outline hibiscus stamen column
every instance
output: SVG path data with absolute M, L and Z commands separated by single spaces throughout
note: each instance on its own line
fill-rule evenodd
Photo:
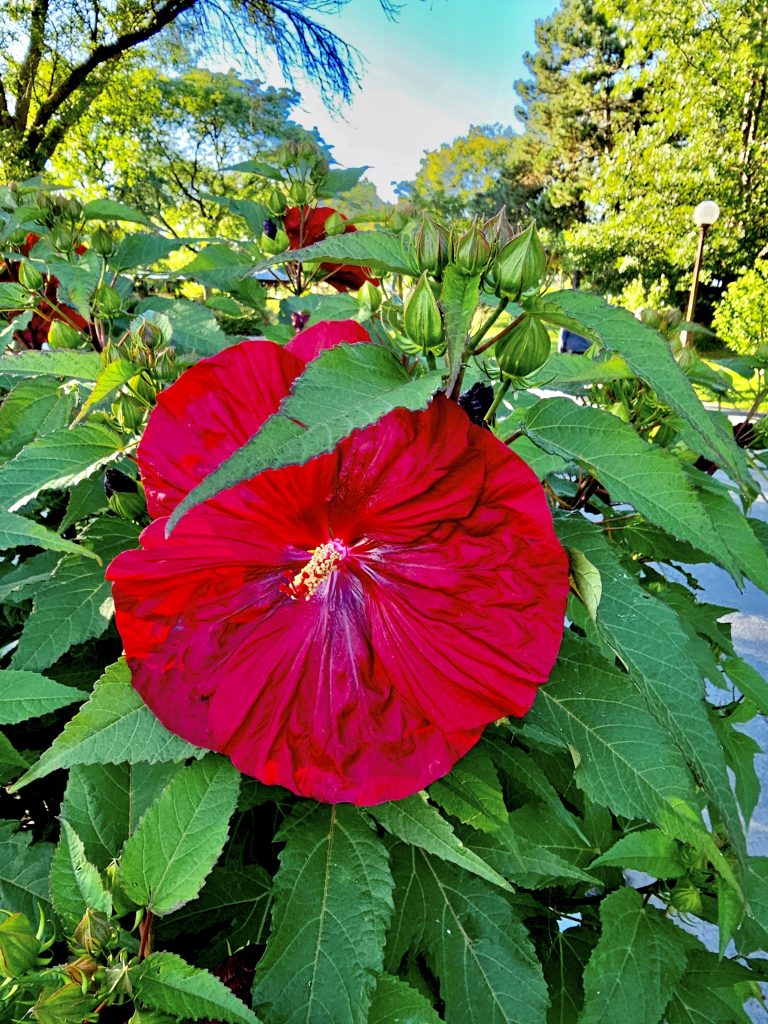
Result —
M 342 563 L 348 552 L 346 545 L 341 541 L 334 539 L 313 550 L 311 559 L 293 578 L 290 584 L 282 586 L 281 590 L 295 600 L 303 599 L 308 601 L 319 587 Z

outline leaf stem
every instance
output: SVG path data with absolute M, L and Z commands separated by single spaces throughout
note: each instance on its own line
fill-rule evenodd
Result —
M 152 933 L 153 913 L 151 909 L 147 908 L 146 915 L 139 925 L 140 944 L 138 956 L 141 961 L 152 952 Z
M 527 314 L 523 313 L 511 321 L 510 324 L 496 335 L 474 350 L 474 354 L 478 355 L 485 351 L 491 347 L 504 337 L 520 323 Z
M 509 303 L 509 298 L 503 298 L 499 303 L 496 309 L 493 313 L 478 330 L 470 340 L 469 351 L 472 352 L 488 331 L 498 319 L 501 314 L 506 308 Z
M 498 390 L 495 395 L 491 406 L 485 416 L 484 421 L 489 424 L 493 422 L 497 410 L 507 393 L 511 385 L 511 380 L 508 378 L 503 380 Z

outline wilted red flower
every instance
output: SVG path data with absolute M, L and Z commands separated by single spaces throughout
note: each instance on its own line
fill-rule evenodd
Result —
M 396 410 L 305 465 L 267 471 L 194 508 L 166 539 L 166 517 L 190 489 L 256 432 L 283 399 L 308 357 L 330 342 L 320 336 L 338 325 L 317 325 L 311 346 L 298 335 L 285 349 L 266 341 L 246 341 L 195 365 L 160 396 L 137 454 L 153 522 L 141 536 L 142 549 L 123 553 L 109 566 L 118 622 L 135 686 L 165 726 L 196 744 L 225 753 L 244 773 L 322 801 L 373 804 L 410 795 L 444 774 L 476 743 L 487 723 L 506 715 L 524 715 L 553 665 L 560 641 L 568 586 L 567 559 L 555 536 L 544 492 L 530 469 L 493 435 L 473 425 L 457 405 L 439 395 L 424 412 Z
M 284 216 L 284 229 L 289 239 L 291 250 L 314 244 L 326 238 L 325 224 L 330 217 L 338 212 L 330 207 L 312 207 L 289 207 Z M 321 263 L 321 268 L 325 273 L 324 281 L 340 292 L 359 289 L 367 280 L 378 286 L 380 279 L 372 278 L 366 268 L 329 263 Z M 353 224 L 345 224 L 343 234 L 354 233 L 357 229 Z M 343 220 L 348 219 L 342 214 L 337 214 Z
M 40 349 L 47 340 L 51 324 L 55 321 L 63 321 L 82 331 L 87 331 L 89 324 L 76 310 L 57 299 L 59 283 L 57 277 L 50 275 L 43 275 L 43 283 L 42 294 L 30 321 L 26 328 L 16 332 L 20 342 L 28 348 Z M 4 261 L 0 274 L 0 281 L 19 282 L 19 263 Z M 21 254 L 27 257 L 41 236 L 34 233 L 28 233 L 21 247 Z M 7 319 L 11 320 L 23 310 L 15 310 L 6 312 Z M 86 246 L 80 245 L 74 250 L 81 256 L 86 250 Z

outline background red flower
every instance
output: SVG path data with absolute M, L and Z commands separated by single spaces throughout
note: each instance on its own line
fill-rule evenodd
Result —
M 289 239 L 291 250 L 314 244 L 326 238 L 325 223 L 337 211 L 329 207 L 292 207 L 287 210 L 284 216 L 284 229 Z M 323 280 L 340 292 L 359 289 L 367 280 L 378 286 L 380 279 L 373 278 L 365 268 L 322 262 L 321 267 L 327 276 Z M 354 233 L 357 229 L 353 224 L 345 224 L 343 234 Z M 347 218 L 342 214 L 337 214 L 345 222 Z
M 296 355 L 267 341 L 240 344 L 194 366 L 160 397 L 137 454 L 154 521 L 141 536 L 142 550 L 122 553 L 109 567 L 120 628 L 136 688 L 166 726 L 193 742 L 223 752 L 244 772 L 318 800 L 371 804 L 410 795 L 443 774 L 478 740 L 486 724 L 502 716 L 525 714 L 556 659 L 569 583 L 567 559 L 554 534 L 544 492 L 529 468 L 488 432 L 474 426 L 458 406 L 439 395 L 425 412 L 396 410 L 307 465 L 264 472 L 192 510 L 167 539 L 164 519 L 195 483 L 249 438 L 277 407 L 304 364 Z

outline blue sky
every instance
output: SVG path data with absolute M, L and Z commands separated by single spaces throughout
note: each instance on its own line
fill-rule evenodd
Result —
M 340 15 L 322 19 L 344 39 L 360 50 L 367 61 L 360 92 L 339 114 L 326 111 L 316 89 L 298 80 L 303 101 L 294 118 L 309 128 L 316 126 L 328 143 L 333 145 L 335 158 L 344 166 L 372 165 L 368 173 L 384 199 L 393 198 L 391 183 L 415 176 L 422 153 L 467 132 L 471 124 L 514 123 L 514 81 L 524 75 L 523 53 L 533 48 L 535 19 L 548 16 L 558 5 L 558 0 L 407 0 L 395 22 L 388 21 L 377 0 L 350 0 Z M 266 74 L 269 84 L 282 84 L 274 69 Z

